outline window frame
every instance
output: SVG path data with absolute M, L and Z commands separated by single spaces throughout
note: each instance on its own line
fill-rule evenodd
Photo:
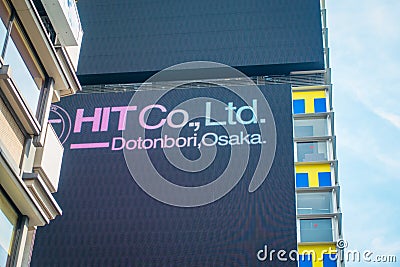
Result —
M 295 144 L 294 148 L 295 158 L 295 162 L 298 163 L 305 163 L 320 162 L 331 161 L 333 157 L 332 141 L 333 137 L 329 136 L 325 137 L 319 138 L 312 137 L 308 138 L 297 138 L 294 140 Z M 318 146 L 321 144 L 325 144 L 326 152 L 326 158 L 318 160 L 308 160 L 304 159 L 300 161 L 299 158 L 299 150 L 298 148 L 299 144 L 308 144 L 312 145 L 310 146 L 314 145 Z M 307 153 L 311 155 L 316 154 L 324 154 L 322 153 Z M 318 148 L 316 152 L 319 152 Z
M 297 192 L 296 197 L 296 209 L 297 215 L 315 215 L 328 214 L 332 214 L 336 212 L 336 209 L 334 203 L 335 199 L 334 196 L 333 191 L 312 191 L 308 192 Z M 327 212 L 318 212 L 312 213 L 314 212 L 308 213 L 299 213 L 299 197 L 307 195 L 316 195 L 318 194 L 322 194 L 329 195 L 329 211 Z M 312 208 L 311 206 L 311 210 L 314 210 L 313 206 Z M 319 200 L 318 203 L 321 203 Z
M 305 219 L 298 219 L 298 242 L 303 243 L 334 243 L 337 237 L 336 238 L 336 234 L 334 222 L 334 218 L 309 218 Z M 302 231 L 301 222 L 304 221 L 318 221 L 324 220 L 325 221 L 329 220 L 330 222 L 330 228 L 331 240 L 311 240 L 313 241 L 307 240 L 303 240 L 302 235 Z M 315 236 L 314 234 L 311 236 Z
M 295 139 L 305 138 L 322 137 L 327 137 L 331 136 L 330 123 L 329 118 L 326 116 L 322 117 L 294 117 L 293 124 L 293 135 Z M 324 123 L 323 127 L 325 131 L 323 132 L 326 132 L 322 135 L 316 135 L 314 134 L 315 130 L 313 129 L 313 134 L 311 135 L 299 136 L 296 132 L 296 127 L 304 127 L 308 125 L 296 125 L 296 123 L 301 121 L 304 122 L 321 121 L 325 122 Z M 313 125 L 308 126 L 313 127 Z
M 1 62 L 0 67 L 4 65 L 8 65 L 8 62 L 4 60 L 7 55 L 8 47 L 10 42 L 14 43 L 22 60 L 24 61 L 25 66 L 38 90 L 38 98 L 35 110 L 31 110 L 27 100 L 26 95 L 20 87 L 19 89 L 18 81 L 14 80 L 12 72 L 11 75 L 19 95 L 21 95 L 23 104 L 34 119 L 38 122 L 40 107 L 43 105 L 42 92 L 45 87 L 45 82 L 48 77 L 44 67 L 39 58 L 34 48 L 32 43 L 27 34 L 26 31 L 19 18 L 14 7 L 9 3 L 3 3 L 2 7 L 6 12 L 0 13 L 1 17 L 1 21 L 6 27 L 6 35 L 4 40 L 0 40 L 1 49 L 0 62 Z M 38 123 L 41 127 L 44 125 Z M 8 14 L 7 18 L 3 17 Z M 10 69 L 13 69 L 12 65 Z
M 18 250 L 18 245 L 20 242 L 21 237 L 20 233 L 22 229 L 22 215 L 9 196 L 4 189 L 0 186 L 0 193 L 1 197 L 5 200 L 9 207 L 8 208 L 12 210 L 16 215 L 17 217 L 14 227 L 9 247 L 10 252 L 7 258 L 6 265 L 7 266 L 12 265 L 12 264 L 15 260 L 16 254 Z

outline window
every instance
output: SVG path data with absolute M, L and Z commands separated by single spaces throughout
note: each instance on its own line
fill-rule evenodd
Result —
M 304 220 L 300 220 L 300 241 L 303 242 L 333 242 L 332 221 L 331 219 L 306 219 Z
M 11 77 L 16 84 L 26 103 L 35 116 L 39 101 L 40 90 L 44 81 L 36 68 L 34 60 L 32 60 L 32 51 L 28 48 L 29 46 L 23 36 L 22 31 L 16 20 L 14 20 L 11 32 L 11 38 L 9 38 L 4 58 L 5 64 L 11 65 Z
M 319 193 L 298 193 L 297 196 L 297 213 L 300 214 L 324 214 L 331 213 L 332 211 L 332 196 L 331 192 L 323 192 Z
M 11 77 L 24 101 L 24 102 L 30 110 L 32 115 L 35 116 L 39 103 L 39 96 L 45 79 L 45 75 L 41 65 L 32 47 L 30 42 L 26 36 L 25 32 L 19 21 L 18 17 L 12 12 L 12 8 L 1 2 L 0 5 L 0 53 L 5 65 L 9 65 L 11 68 Z M 8 28 L 9 24 L 12 27 Z
M 297 145 L 297 162 L 301 162 L 325 161 L 328 160 L 328 155 L 327 142 L 320 141 L 318 142 L 298 142 Z
M 10 9 L 2 2 L 4 1 L 0 1 L 0 53 L 2 53 L 6 37 L 7 33 L 7 26 L 10 16 Z
M 17 225 L 18 215 L 11 205 L 8 200 L 0 189 L 0 266 L 7 266 L 10 259 L 13 241 L 14 241 L 14 235 Z
M 295 138 L 308 137 L 323 136 L 327 136 L 328 134 L 328 130 L 327 119 L 298 119 L 294 120 L 294 134 Z

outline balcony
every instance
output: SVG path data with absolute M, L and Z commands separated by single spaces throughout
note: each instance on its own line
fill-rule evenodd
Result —
M 47 124 L 45 138 L 43 147 L 39 147 L 36 152 L 34 161 L 33 170 L 40 175 L 44 182 L 52 193 L 56 192 L 58 188 L 59 178 L 62 160 L 63 154 L 63 147 L 58 138 L 51 124 Z
M 74 0 L 42 0 L 42 3 L 47 14 L 53 26 L 57 36 L 62 46 L 76 46 L 80 47 L 83 33 L 76 5 Z

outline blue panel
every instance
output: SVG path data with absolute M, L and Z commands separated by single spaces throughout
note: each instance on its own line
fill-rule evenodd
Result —
M 296 173 L 296 187 L 309 187 L 309 185 L 308 174 L 306 173 Z
M 326 108 L 326 99 L 324 98 L 315 98 L 314 101 L 314 112 L 317 113 L 321 112 L 325 112 L 327 111 Z
M 333 185 L 331 183 L 331 172 L 319 172 L 318 174 L 319 186 L 329 186 Z
M 311 255 L 299 255 L 299 267 L 312 267 L 312 259 Z
M 336 261 L 337 255 L 335 254 L 324 254 L 323 257 L 323 266 L 326 267 L 337 267 Z
M 294 114 L 298 114 L 305 113 L 305 101 L 304 99 L 301 99 L 297 100 L 293 100 L 293 112 Z

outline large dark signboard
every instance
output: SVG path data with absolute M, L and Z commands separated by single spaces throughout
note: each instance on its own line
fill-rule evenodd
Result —
M 31 266 L 151 266 L 297 266 L 296 261 L 278 259 L 276 254 L 266 255 L 266 249 L 290 251 L 296 249 L 296 233 L 291 98 L 291 85 L 243 86 L 232 88 L 202 85 L 198 88 L 142 91 L 134 93 L 119 93 L 76 95 L 63 100 L 52 108 L 50 119 L 65 148 L 59 191 L 55 196 L 64 213 L 48 226 L 38 229 Z
M 249 76 L 276 74 L 286 74 L 292 71 L 324 69 L 321 21 L 319 0 L 166 0 L 87 0 L 77 2 L 84 33 L 78 71 L 79 78 L 82 84 L 142 82 L 156 72 L 169 66 L 190 61 L 215 61 L 237 68 Z

